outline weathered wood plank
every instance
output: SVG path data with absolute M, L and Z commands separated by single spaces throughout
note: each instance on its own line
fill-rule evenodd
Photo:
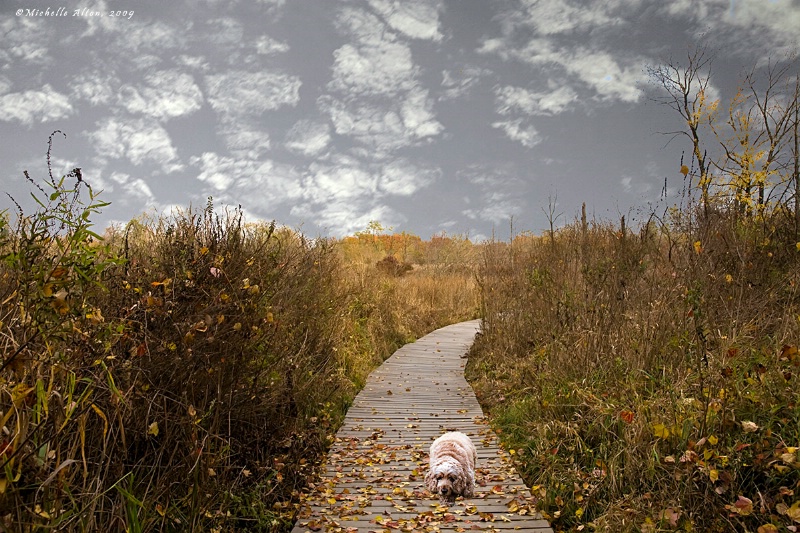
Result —
M 464 378 L 465 357 L 480 326 L 480 321 L 475 320 L 445 327 L 401 348 L 370 375 L 364 388 L 354 401 L 327 457 L 323 477 L 306 496 L 293 533 L 317 531 L 337 532 L 446 531 L 523 531 L 552 532 L 550 525 L 533 511 L 531 494 L 521 481 L 488 425 L 472 390 Z M 423 478 L 427 467 L 429 445 L 436 437 L 448 430 L 460 430 L 471 437 L 478 451 L 476 497 L 457 501 L 451 507 L 443 506 L 425 490 Z

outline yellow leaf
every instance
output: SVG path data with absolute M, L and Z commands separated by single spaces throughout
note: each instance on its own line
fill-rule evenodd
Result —
M 696 253 L 699 254 L 702 252 L 702 248 L 701 241 L 700 242 L 699 240 L 694 242 L 693 246 Z
M 152 422 L 148 427 L 147 434 L 149 435 L 158 436 L 159 432 L 158 422 Z
M 0 495 L 4 494 L 6 490 L 8 484 L 8 480 L 5 478 L 0 478 Z
M 86 318 L 90 320 L 93 324 L 97 325 L 105 321 L 99 308 L 93 308 L 93 310 L 86 314 Z
M 684 165 L 682 165 L 680 169 L 680 171 L 684 176 L 685 177 L 688 175 L 689 171 L 689 170 L 688 166 Z
M 665 425 L 660 423 L 652 424 L 653 433 L 656 438 L 666 439 L 670 434 L 669 430 Z
M 93 403 L 92 402 L 91 406 L 94 411 L 100 416 L 104 423 L 103 433 L 103 437 L 105 438 L 108 430 L 108 420 L 106 416 L 102 410 Z
M 710 470 L 709 471 L 709 477 L 712 482 L 712 483 L 717 481 L 719 477 L 719 473 L 716 469 L 712 469 Z
M 717 444 L 718 440 L 717 436 L 711 435 L 708 438 L 708 440 L 709 444 L 713 446 Z
M 800 499 L 792 505 L 792 506 L 785 510 L 784 514 L 795 522 L 800 523 Z

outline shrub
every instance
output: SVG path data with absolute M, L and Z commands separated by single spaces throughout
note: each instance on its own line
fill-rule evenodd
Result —
M 413 266 L 406 262 L 400 262 L 397 258 L 392 255 L 388 255 L 376 263 L 378 270 L 390 276 L 400 277 L 413 270 Z
M 797 508 L 800 471 L 797 457 L 800 417 L 794 381 L 798 379 L 798 255 L 790 218 L 777 211 L 769 218 L 744 218 L 722 208 L 708 216 L 686 210 L 657 225 L 655 218 L 635 232 L 607 223 L 573 223 L 558 231 L 552 240 L 529 236 L 484 246 L 480 277 L 485 334 L 476 343 L 468 365 L 469 378 L 512 450 L 544 513 L 558 530 L 585 527 L 622 531 L 688 528 L 707 531 L 754 530 L 764 524 L 791 526 Z

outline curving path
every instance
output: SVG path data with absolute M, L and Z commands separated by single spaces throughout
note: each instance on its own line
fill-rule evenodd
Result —
M 480 327 L 480 319 L 444 327 L 399 349 L 369 376 L 367 383 L 352 405 L 328 455 L 323 478 L 304 499 L 293 533 L 313 532 L 476 531 L 521 531 L 552 532 L 548 523 L 533 511 L 531 494 L 515 472 L 507 454 L 500 449 L 471 388 L 464 378 L 465 357 Z M 431 496 L 424 487 L 424 474 L 427 468 L 429 446 L 436 437 L 447 430 L 460 430 L 472 437 L 478 451 L 476 496 L 448 507 L 439 505 L 438 498 Z

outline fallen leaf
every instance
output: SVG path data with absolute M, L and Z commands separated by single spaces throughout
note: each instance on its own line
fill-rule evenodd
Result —
M 751 421 L 742 421 L 741 424 L 743 429 L 746 433 L 750 433 L 758 431 L 759 427 L 758 425 Z

